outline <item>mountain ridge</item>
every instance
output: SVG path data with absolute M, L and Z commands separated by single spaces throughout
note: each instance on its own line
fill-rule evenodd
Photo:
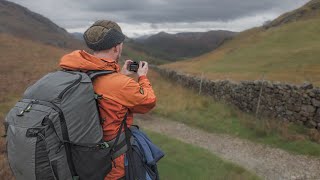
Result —
M 303 6 L 295 10 L 285 13 L 274 20 L 267 23 L 263 26 L 266 30 L 267 29 L 274 27 L 278 27 L 285 24 L 301 20 L 306 20 L 315 16 L 319 16 L 320 14 L 320 1 L 318 0 L 311 0 Z
M 197 56 L 215 49 L 228 40 L 233 39 L 231 38 L 238 33 L 230 31 L 218 30 L 217 31 L 199 32 L 185 32 L 173 34 L 168 33 L 163 31 L 145 38 L 139 39 L 134 40 L 138 47 L 137 48 L 143 49 L 153 56 L 158 56 L 164 59 L 167 59 L 173 61 Z
M 0 29 L 0 33 L 4 33 L 13 35 L 17 37 L 38 41 L 47 44 L 62 48 L 66 48 L 75 49 L 81 47 L 85 47 L 83 42 L 77 40 L 69 33 L 63 28 L 57 25 L 49 19 L 39 14 L 32 11 L 27 8 L 15 3 L 4 0 L 0 1 L 0 22 L 1 26 Z

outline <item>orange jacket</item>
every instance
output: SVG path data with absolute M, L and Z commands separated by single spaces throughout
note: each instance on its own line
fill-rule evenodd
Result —
M 114 70 L 116 73 L 98 77 L 94 82 L 94 89 L 97 94 L 102 95 L 102 98 L 99 102 L 100 117 L 104 120 L 102 126 L 103 128 L 104 140 L 108 141 L 115 138 L 125 114 L 128 111 L 127 123 L 129 128 L 133 122 L 133 113 L 145 113 L 151 110 L 155 106 L 156 100 L 155 94 L 149 81 L 146 76 L 141 76 L 137 82 L 133 79 L 123 74 L 119 73 L 120 69 L 118 64 L 113 59 L 98 58 L 84 51 L 78 50 L 63 56 L 60 62 L 60 67 L 71 70 L 83 71 L 85 72 L 89 70 Z M 115 165 L 105 179 L 106 180 L 116 180 L 124 176 L 125 176 L 124 163 L 124 155 L 122 155 L 115 159 Z

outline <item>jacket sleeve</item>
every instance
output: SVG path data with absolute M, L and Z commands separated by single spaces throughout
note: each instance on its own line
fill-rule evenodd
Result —
M 136 113 L 146 113 L 152 109 L 156 104 L 156 97 L 149 81 L 146 76 L 143 76 L 139 77 L 138 83 L 134 80 L 130 78 L 120 91 L 119 95 L 123 96 L 120 98 L 125 100 L 122 104 L 127 107 L 128 107 L 131 112 Z

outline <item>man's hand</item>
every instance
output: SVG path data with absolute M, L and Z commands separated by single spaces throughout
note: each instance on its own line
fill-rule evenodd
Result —
M 134 61 L 130 60 L 126 60 L 120 72 L 120 73 L 125 75 L 129 75 L 133 74 L 133 72 L 128 70 L 129 69 L 127 69 L 129 64 Z
M 147 75 L 148 69 L 148 63 L 145 61 L 140 61 L 139 64 L 139 68 L 137 72 L 137 73 L 139 77 L 144 75 L 145 77 Z

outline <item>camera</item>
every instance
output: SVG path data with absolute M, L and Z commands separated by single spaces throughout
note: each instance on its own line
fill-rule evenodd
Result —
M 137 72 L 139 68 L 139 63 L 134 61 L 129 63 L 127 68 L 128 68 L 129 71 Z

